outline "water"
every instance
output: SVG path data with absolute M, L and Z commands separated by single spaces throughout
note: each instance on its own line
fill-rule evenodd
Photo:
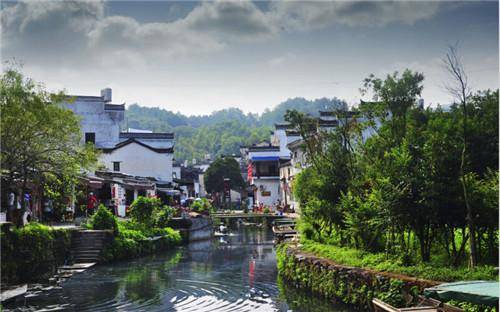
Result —
M 175 251 L 139 259 L 98 266 L 71 278 L 62 284 L 60 288 L 38 293 L 32 291 L 32 297 L 26 299 L 26 303 L 6 307 L 5 311 L 204 311 L 331 311 L 351 311 L 345 307 L 335 306 L 326 300 L 318 298 L 289 286 L 277 277 L 275 251 L 272 242 L 272 232 L 267 229 L 251 229 L 243 227 L 234 231 L 232 236 L 191 244 Z

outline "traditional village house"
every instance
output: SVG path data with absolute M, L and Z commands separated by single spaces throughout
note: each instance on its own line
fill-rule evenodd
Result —
M 280 177 L 280 164 L 290 160 L 290 151 L 287 147 L 288 144 L 301 138 L 296 132 L 291 132 L 287 136 L 287 130 L 291 130 L 289 123 L 277 123 L 270 137 L 270 143 L 266 144 L 258 144 L 242 149 L 245 155 L 248 166 L 247 179 L 252 188 L 251 196 L 253 204 L 258 206 L 262 204 L 272 210 L 283 203 L 283 192 Z
M 167 192 L 172 189 L 173 176 L 173 167 L 174 135 L 170 133 L 153 133 L 149 131 L 120 132 L 120 123 L 124 120 L 125 104 L 112 104 L 112 90 L 108 88 L 101 91 L 101 96 L 71 96 L 71 100 L 64 104 L 67 108 L 71 110 L 81 118 L 82 143 L 93 143 L 97 148 L 102 151 L 99 162 L 106 169 L 92 174 L 88 174 L 86 180 L 91 188 L 97 191 L 103 203 L 108 202 L 116 207 L 120 215 L 124 215 L 126 208 L 137 196 L 142 195 L 155 196 L 159 191 Z

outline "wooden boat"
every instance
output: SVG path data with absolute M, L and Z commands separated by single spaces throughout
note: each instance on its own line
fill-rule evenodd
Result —
M 13 300 L 21 296 L 23 296 L 27 292 L 28 286 L 27 284 L 21 284 L 23 285 L 19 285 L 15 286 L 2 290 L 0 295 L 1 301 L 2 302 Z
M 415 307 L 401 308 L 396 308 L 376 298 L 372 300 L 374 311 L 379 312 L 399 312 L 408 311 L 431 312 L 463 312 L 463 310 L 458 308 L 441 302 L 437 300 L 431 298 L 427 298 L 420 296 L 420 300 L 419 304 Z

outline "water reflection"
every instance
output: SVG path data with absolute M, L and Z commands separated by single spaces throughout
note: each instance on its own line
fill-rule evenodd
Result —
M 22 306 L 8 306 L 6 311 L 51 311 L 56 310 L 79 311 L 261 311 L 348 311 L 344 308 L 334 306 L 330 303 L 290 287 L 277 278 L 275 254 L 272 242 L 272 233 L 266 228 L 260 229 L 241 227 L 233 235 L 217 238 L 212 241 L 202 241 L 191 244 L 177 251 L 131 261 L 98 266 L 84 273 L 75 276 L 63 284 L 62 288 L 42 293 L 32 293 L 32 297 L 27 299 L 27 304 Z

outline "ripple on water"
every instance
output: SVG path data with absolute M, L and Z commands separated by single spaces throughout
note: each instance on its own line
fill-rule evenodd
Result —
M 280 291 L 276 282 L 276 262 L 270 236 L 262 232 L 243 233 L 228 240 L 227 245 L 205 243 L 186 247 L 174 255 L 167 254 L 130 261 L 98 266 L 75 276 L 63 283 L 62 288 L 42 292 L 33 290 L 25 305 L 7 306 L 5 311 L 20 311 L 24 312 L 39 311 L 81 311 L 85 312 L 118 311 L 197 311 L 201 312 L 218 311 L 289 311 L 288 304 L 280 299 Z M 295 311 L 316 311 L 317 304 L 304 308 L 293 309 Z M 320 311 L 331 311 L 327 308 Z

